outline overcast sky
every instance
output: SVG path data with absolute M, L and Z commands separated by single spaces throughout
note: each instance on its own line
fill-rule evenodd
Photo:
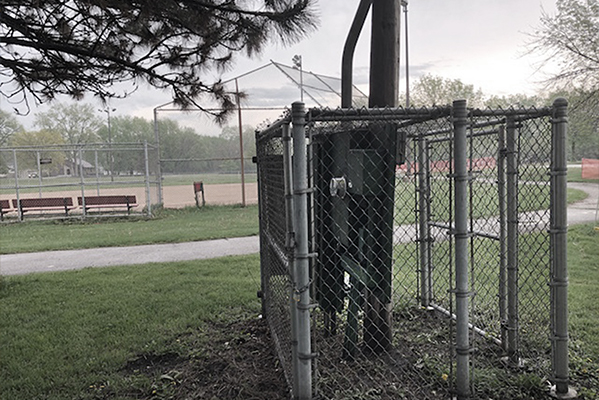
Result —
M 555 11 L 555 0 L 409 0 L 408 11 L 409 24 L 410 76 L 412 83 L 425 73 L 456 79 L 481 89 L 486 95 L 495 94 L 500 95 L 518 93 L 532 94 L 539 89 L 538 83 L 543 77 L 536 70 L 534 57 L 524 55 L 527 36 L 539 23 L 542 9 L 551 14 Z M 240 54 L 231 70 L 222 75 L 224 79 L 231 78 L 264 65 L 271 60 L 290 65 L 292 57 L 296 54 L 302 55 L 304 70 L 331 76 L 340 76 L 342 51 L 346 36 L 360 0 L 319 0 L 317 4 L 320 23 L 318 30 L 296 45 L 286 48 L 278 44 L 271 44 L 258 58 L 248 59 Z M 113 115 L 132 115 L 152 119 L 154 107 L 170 101 L 169 93 L 142 87 L 127 99 L 111 101 L 110 106 L 117 109 Z M 270 72 L 246 78 L 244 85 L 249 81 L 255 87 L 264 86 L 266 93 L 282 102 L 289 99 L 289 103 L 299 99 L 299 91 L 284 79 L 275 85 Z M 356 49 L 354 60 L 354 82 L 367 93 L 369 54 L 370 23 L 368 19 Z M 404 16 L 402 11 L 401 92 L 405 91 L 405 77 Z M 31 116 L 17 118 L 28 129 L 32 129 L 33 113 L 48 109 L 48 104 L 32 108 Z M 0 108 L 8 111 L 12 108 L 4 99 L 0 99 Z M 245 119 L 253 124 L 261 117 L 249 114 Z M 99 106 L 90 95 L 83 100 Z M 63 102 L 71 102 L 67 99 L 59 100 Z M 207 133 L 215 133 L 215 129 Z

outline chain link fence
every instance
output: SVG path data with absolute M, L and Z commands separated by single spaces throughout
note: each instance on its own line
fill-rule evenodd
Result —
M 152 208 L 159 204 L 159 190 L 158 155 L 155 147 L 146 143 L 114 143 L 102 144 L 37 146 L 0 149 L 0 200 L 2 200 L 2 218 L 6 220 L 31 218 L 78 217 L 105 215 L 142 214 L 151 216 Z
M 312 109 L 305 115 L 297 102 L 293 112 L 257 134 L 263 314 L 268 320 L 280 359 L 294 398 L 358 399 L 543 398 L 549 381 L 559 395 L 568 392 L 567 322 L 565 239 L 565 157 L 562 146 L 566 130 L 565 104 L 557 102 L 550 108 L 479 110 L 466 109 L 465 102 L 455 102 L 453 106 L 424 109 Z M 307 172 L 307 188 L 294 181 L 301 168 Z M 307 231 L 304 235 L 299 216 L 304 205 Z M 301 330 L 308 321 L 309 335 Z M 307 281 L 302 281 L 301 273 L 309 274 Z

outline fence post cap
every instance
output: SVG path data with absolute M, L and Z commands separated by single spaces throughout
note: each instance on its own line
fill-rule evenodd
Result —
M 559 97 L 554 100 L 553 105 L 555 107 L 567 107 L 568 105 L 568 100 L 562 97 Z

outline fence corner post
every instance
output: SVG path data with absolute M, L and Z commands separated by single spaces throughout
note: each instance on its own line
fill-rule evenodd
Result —
M 577 397 L 576 391 L 569 386 L 568 333 L 568 310 L 567 295 L 568 289 L 567 244 L 567 154 L 566 140 L 568 123 L 567 113 L 568 101 L 563 98 L 557 98 L 553 104 L 552 127 L 551 191 L 552 195 L 550 214 L 550 230 L 552 253 L 551 264 L 552 317 L 553 315 L 552 328 L 553 378 L 555 384 L 552 388 L 551 395 L 559 399 L 572 399 Z
M 294 372 L 293 370 L 294 379 L 293 398 L 299 400 L 312 400 L 312 363 L 310 313 L 310 285 L 308 229 L 308 207 L 307 194 L 308 190 L 307 157 L 307 147 L 305 131 L 305 105 L 301 102 L 294 102 L 292 106 L 293 172 L 293 204 L 294 212 L 293 219 L 295 244 L 293 270 L 293 293 L 296 317 L 296 331 L 292 336 L 297 340 L 297 351 L 293 353 L 297 359 L 293 360 Z
M 456 374 L 456 380 L 457 400 L 470 399 L 470 358 L 469 317 L 469 299 L 470 295 L 469 286 L 469 253 L 468 249 L 469 241 L 468 221 L 469 216 L 468 184 L 469 179 L 467 153 L 468 148 L 467 142 L 468 113 L 466 100 L 455 100 L 453 104 L 453 118 L 454 130 L 455 194 L 454 198 L 455 220 L 455 285 L 456 307 L 456 351 L 457 355 Z

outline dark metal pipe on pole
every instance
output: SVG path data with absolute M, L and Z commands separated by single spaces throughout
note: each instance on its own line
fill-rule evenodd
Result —
M 341 108 L 350 108 L 352 105 L 353 79 L 353 58 L 356 45 L 363 26 L 373 0 L 361 0 L 357 10 L 345 43 L 342 56 L 341 83 Z

